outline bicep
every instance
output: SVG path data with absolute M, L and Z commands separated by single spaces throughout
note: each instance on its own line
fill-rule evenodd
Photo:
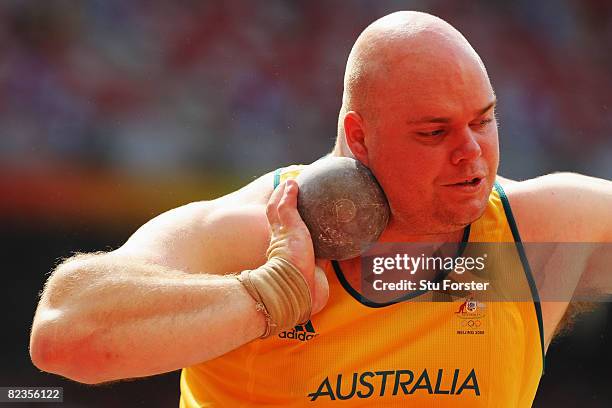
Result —
M 582 175 L 566 173 L 558 173 L 515 184 L 508 188 L 510 201 L 524 242 L 557 242 L 563 249 L 564 256 L 569 256 L 568 261 L 551 273 L 559 274 L 556 278 L 548 280 L 548 286 L 553 282 L 563 286 L 572 285 L 564 287 L 580 299 L 591 299 L 599 293 L 612 293 L 612 275 L 608 270 L 612 258 L 610 249 L 612 241 L 612 182 Z M 535 270 L 537 276 L 541 271 Z

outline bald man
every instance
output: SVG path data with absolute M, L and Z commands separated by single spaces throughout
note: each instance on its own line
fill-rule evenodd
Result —
M 47 282 L 34 319 L 30 351 L 35 366 L 89 384 L 157 374 L 182 368 L 180 406 L 369 406 L 530 407 L 543 371 L 544 355 L 569 302 L 540 300 L 521 242 L 612 241 L 612 182 L 574 174 L 555 174 L 517 183 L 495 182 L 499 157 L 494 93 L 482 61 L 463 36 L 445 21 L 425 13 L 397 12 L 375 21 L 359 36 L 349 56 L 334 156 L 352 156 L 370 168 L 388 196 L 392 217 L 379 242 L 507 242 L 512 248 L 509 273 L 527 292 L 528 300 L 484 304 L 467 302 L 375 302 L 359 293 L 360 259 L 315 262 L 310 235 L 296 210 L 297 185 L 294 179 L 305 166 L 292 166 L 272 172 L 231 194 L 208 202 L 197 202 L 166 212 L 143 225 L 122 247 L 112 252 L 78 255 L 59 265 Z M 583 281 L 605 293 L 612 293 L 612 275 L 590 272 L 588 256 L 569 271 L 558 269 L 553 280 L 572 292 Z M 457 329 L 465 312 L 477 310 L 483 329 L 466 334 Z

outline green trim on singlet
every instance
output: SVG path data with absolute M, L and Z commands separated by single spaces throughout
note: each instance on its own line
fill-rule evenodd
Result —
M 274 175 L 274 182 L 273 180 L 274 185 L 274 189 L 276 189 L 280 183 L 280 178 L 283 168 L 279 168 L 275 170 Z
M 545 369 L 545 356 L 544 335 L 543 322 L 540 298 L 530 265 L 528 261 L 515 219 L 513 215 L 509 201 L 505 192 L 500 184 L 496 181 L 494 185 L 495 188 L 499 194 L 515 243 L 518 252 L 521 260 L 526 277 L 529 283 L 533 302 L 538 322 L 540 336 L 540 340 L 542 356 L 542 367 L 543 365 L 542 375 L 544 375 Z
M 335 273 L 344 290 L 356 300 L 363 305 L 372 308 L 380 308 L 388 306 L 412 299 L 432 291 L 429 290 L 420 290 L 409 293 L 387 302 L 381 303 L 375 302 L 367 298 L 350 285 L 341 269 L 338 261 L 332 260 L 331 262 Z M 461 243 L 455 256 L 458 257 L 463 254 L 469 241 L 471 226 L 469 225 L 465 227 Z M 449 275 L 452 270 L 449 270 L 441 273 L 431 282 L 439 283 Z

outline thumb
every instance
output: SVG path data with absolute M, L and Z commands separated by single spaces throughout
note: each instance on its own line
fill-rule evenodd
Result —
M 278 214 L 281 224 L 287 227 L 301 225 L 303 222 L 297 210 L 298 185 L 295 180 L 289 179 L 286 183 L 284 193 L 278 206 Z

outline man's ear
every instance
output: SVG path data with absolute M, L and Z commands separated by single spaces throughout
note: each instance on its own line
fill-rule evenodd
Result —
M 346 141 L 349 148 L 356 159 L 366 166 L 369 166 L 368 152 L 365 139 L 364 123 L 362 118 L 356 111 L 350 111 L 345 114 L 344 121 L 344 126 Z

